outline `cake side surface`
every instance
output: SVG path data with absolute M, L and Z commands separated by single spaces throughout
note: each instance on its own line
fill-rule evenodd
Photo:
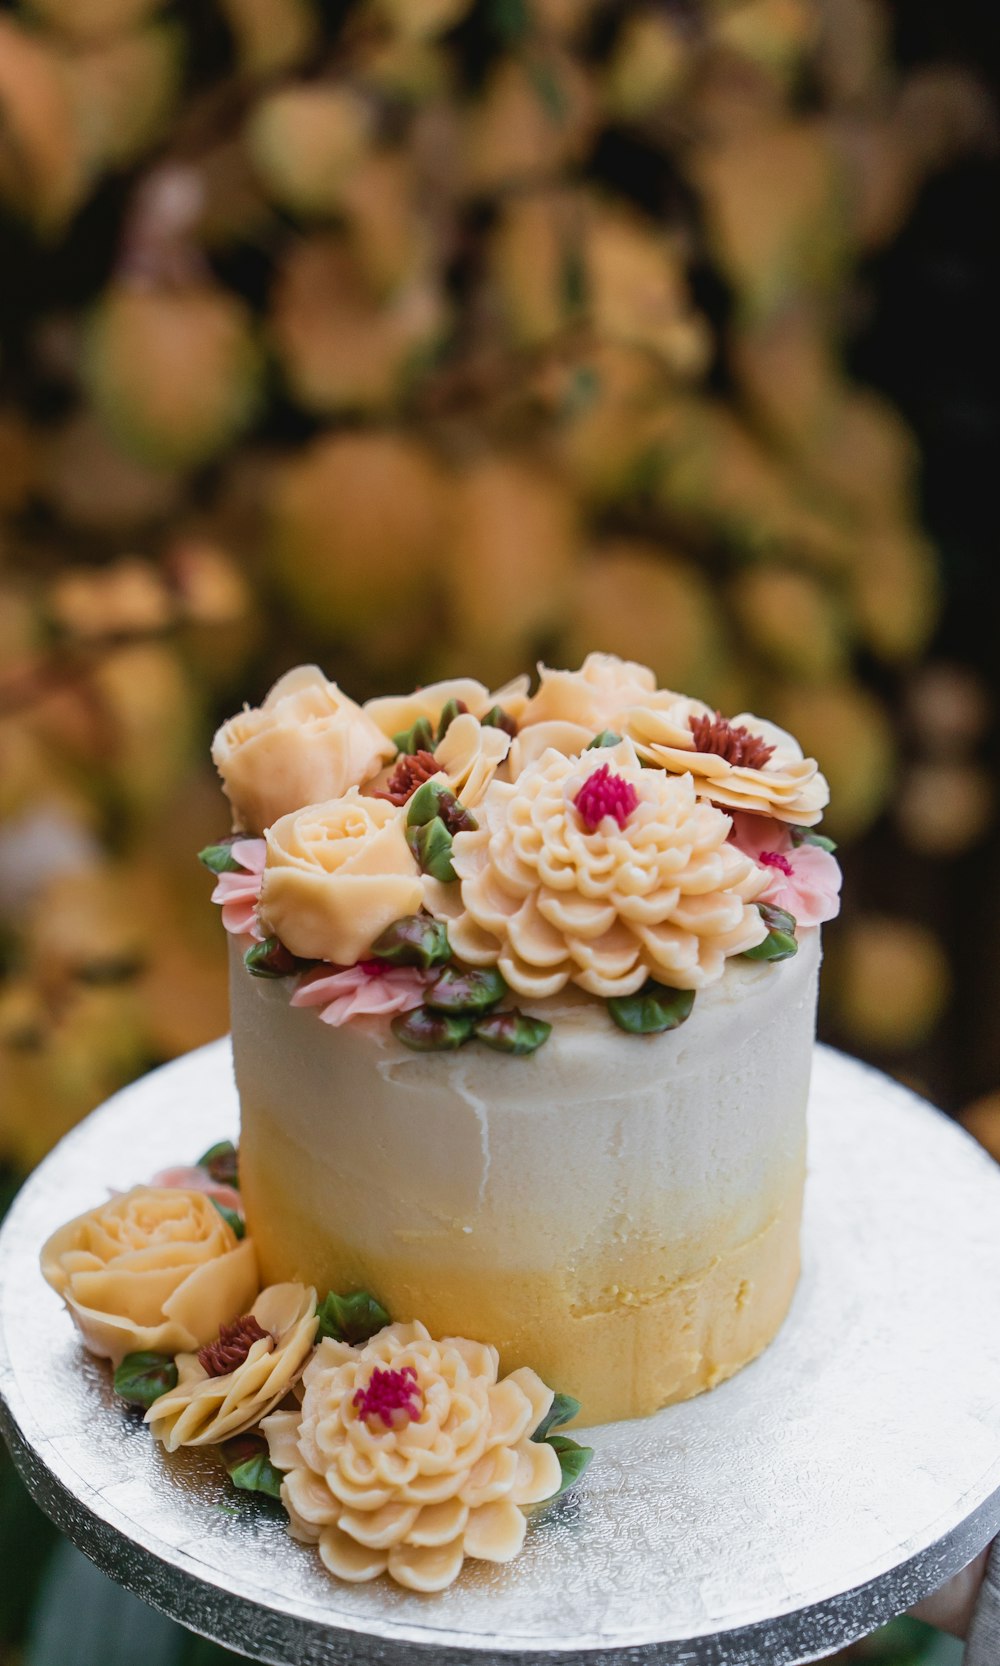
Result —
M 508 1370 L 528 1363 L 581 1399 L 586 1422 L 636 1416 L 712 1387 L 758 1355 L 781 1326 L 797 1282 L 808 1090 L 820 949 L 818 928 L 801 931 L 799 954 L 783 964 L 732 960 L 677 1031 L 638 1037 L 616 1029 L 601 1006 L 573 992 L 534 1005 L 554 1026 L 545 1048 L 518 1062 L 478 1047 L 451 1054 L 411 1052 L 376 1018 L 333 1028 L 289 1003 L 286 983 L 251 978 L 233 939 L 231 994 L 235 1066 L 242 1114 L 240 1170 L 247 1214 L 266 1280 L 301 1279 L 320 1288 L 371 1288 L 400 1319 L 419 1316 L 438 1334 L 458 1333 L 492 1342 Z

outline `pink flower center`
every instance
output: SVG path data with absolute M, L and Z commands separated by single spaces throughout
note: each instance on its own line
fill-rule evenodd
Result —
M 794 872 L 793 866 L 786 856 L 776 851 L 763 851 L 758 858 L 758 862 L 765 866 L 778 869 L 785 875 L 791 877 Z
M 352 1402 L 362 1420 L 371 1426 L 374 1421 L 379 1421 L 385 1429 L 398 1429 L 419 1416 L 424 1403 L 415 1369 L 409 1365 L 399 1370 L 375 1368 L 365 1388 L 359 1388 L 354 1395 Z
M 609 765 L 603 764 L 590 774 L 573 800 L 588 833 L 594 832 L 605 816 L 611 815 L 621 830 L 639 803 L 639 796 L 633 784 L 622 777 L 614 774 Z
M 369 978 L 375 978 L 383 976 L 387 970 L 386 963 L 373 959 L 357 962 L 358 969 L 363 975 Z

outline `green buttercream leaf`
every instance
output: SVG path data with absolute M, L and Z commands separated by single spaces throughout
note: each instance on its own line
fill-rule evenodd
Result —
M 271 1462 L 266 1441 L 261 1436 L 246 1434 L 221 1443 L 220 1450 L 229 1477 L 236 1488 L 280 1500 L 282 1474 Z
M 212 874 L 219 875 L 229 872 L 246 872 L 242 865 L 236 861 L 232 855 L 232 845 L 238 836 L 208 845 L 198 852 L 198 859 Z
M 508 986 L 499 971 L 494 968 L 464 970 L 456 966 L 446 966 L 425 995 L 425 1004 L 436 1011 L 483 1013 L 498 1003 L 508 993 Z
M 331 1291 L 317 1309 L 319 1320 L 316 1341 L 328 1338 L 355 1346 L 365 1342 L 391 1322 L 390 1315 L 371 1293 L 363 1290 L 346 1295 L 339 1295 Z
M 561 1485 L 554 1497 L 560 1496 L 582 1478 L 594 1455 L 593 1449 L 583 1446 L 566 1436 L 556 1434 L 549 1437 L 546 1443 L 556 1451 L 562 1475 Z
M 216 1198 L 209 1199 L 218 1212 L 230 1227 L 237 1239 L 242 1240 L 246 1233 L 246 1226 L 242 1216 L 235 1211 L 221 1203 Z
M 391 1029 L 396 1038 L 413 1050 L 427 1052 L 456 1050 L 472 1037 L 477 1021 L 474 1014 L 441 1012 L 422 1006 L 414 1010 L 397 1015 L 391 1022 Z
M 303 963 L 286 948 L 277 938 L 272 936 L 260 942 L 256 942 L 245 952 L 244 963 L 248 971 L 255 976 L 265 978 L 278 978 L 288 976 L 301 969 Z
M 797 927 L 797 921 L 791 913 L 772 904 L 757 902 L 756 906 L 769 930 L 776 930 L 794 935 Z
M 421 871 L 443 883 L 455 882 L 458 877 L 452 863 L 452 836 L 441 817 L 436 817 L 424 825 L 410 826 L 406 833 L 407 843 Z
M 607 1000 L 608 1011 L 615 1023 L 628 1033 L 645 1035 L 662 1033 L 676 1028 L 690 1017 L 696 993 L 692 990 L 674 989 L 649 979 L 641 990 L 630 996 L 614 997 Z
M 606 729 L 597 734 L 588 745 L 587 749 L 601 749 L 615 746 L 621 743 L 623 737 L 616 732 Z
M 451 960 L 451 951 L 446 924 L 427 915 L 417 914 L 401 918 L 383 931 L 373 944 L 370 952 L 372 957 L 392 965 L 415 966 L 425 970 Z
M 114 1389 L 117 1395 L 130 1404 L 148 1409 L 158 1399 L 178 1385 L 178 1369 L 172 1356 L 152 1351 L 141 1351 L 126 1355 L 114 1372 Z
M 475 831 L 478 826 L 477 820 L 443 782 L 433 779 L 422 784 L 412 796 L 407 804 L 407 825 L 410 830 L 430 824 L 434 819 L 440 819 L 451 835 L 461 831 Z
M 798 951 L 798 943 L 794 935 L 781 931 L 770 931 L 765 939 L 753 948 L 742 952 L 742 957 L 756 961 L 777 962 L 793 957 Z
M 217 1183 L 231 1186 L 238 1190 L 238 1152 L 233 1142 L 227 1140 L 217 1143 L 208 1149 L 198 1160 L 196 1166 L 206 1170 Z
M 468 708 L 465 703 L 453 697 L 445 703 L 440 715 L 435 738 L 438 745 L 443 740 L 452 722 L 459 716 L 467 712 Z
M 401 755 L 412 755 L 420 751 L 433 751 L 435 743 L 434 736 L 430 722 L 426 717 L 419 717 L 410 730 L 393 736 L 393 741 Z
M 810 828 L 793 826 L 790 830 L 793 846 L 798 847 L 805 845 L 813 846 L 833 855 L 837 849 L 837 843 L 825 835 L 817 832 Z
M 762 942 L 749 950 L 743 951 L 742 958 L 761 961 L 776 962 L 792 957 L 799 951 L 796 936 L 796 920 L 789 912 L 769 904 L 757 902 L 756 906 L 768 930 L 768 935 Z
M 530 1438 L 538 1443 L 545 1441 L 552 1430 L 570 1422 L 580 1411 L 581 1403 L 572 1396 L 557 1393 L 548 1412 Z
M 517 723 L 499 704 L 492 706 L 487 713 L 479 719 L 481 727 L 496 727 L 501 729 L 513 738 L 517 733 Z
M 504 1011 L 491 1013 L 475 1021 L 475 1036 L 494 1050 L 518 1056 L 526 1056 L 533 1053 L 547 1040 L 552 1028 L 551 1024 L 514 1008 Z

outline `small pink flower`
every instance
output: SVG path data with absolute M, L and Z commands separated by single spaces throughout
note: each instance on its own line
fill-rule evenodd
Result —
M 159 1172 L 148 1183 L 151 1188 L 177 1189 L 204 1193 L 222 1206 L 242 1214 L 243 1206 L 239 1192 L 229 1185 L 215 1181 L 206 1169 L 195 1166 L 175 1166 Z
M 266 845 L 264 839 L 242 839 L 234 842 L 230 848 L 232 857 L 244 871 L 232 871 L 219 875 L 210 900 L 222 905 L 222 922 L 228 933 L 235 935 L 251 935 L 259 941 L 263 936 L 258 924 L 256 911 L 262 883 L 266 854 Z
M 839 911 L 842 876 L 839 865 L 830 853 L 808 843 L 794 845 L 788 826 L 768 816 L 738 812 L 733 814 L 732 842 L 745 854 L 750 856 L 769 873 L 768 885 L 756 900 L 787 910 L 802 927 L 816 926 L 835 918 Z
M 304 975 L 291 999 L 291 1005 L 302 1007 L 322 1007 L 319 1016 L 325 1023 L 338 1026 L 358 1017 L 387 1015 L 414 1009 L 422 1003 L 426 982 L 425 975 L 415 967 L 383 967 L 371 961 L 338 970 L 320 967 Z

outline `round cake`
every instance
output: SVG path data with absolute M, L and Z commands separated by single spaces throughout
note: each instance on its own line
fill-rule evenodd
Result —
M 790 736 L 747 713 L 733 719 L 666 689 L 645 668 L 596 654 L 578 672 L 541 671 L 536 693 L 523 680 L 494 695 L 469 678 L 358 707 L 312 668 L 301 668 L 219 732 L 214 750 L 237 828 L 213 862 L 231 945 L 232 1035 L 241 1111 L 240 1186 L 264 1281 L 372 1291 L 395 1317 L 496 1346 L 504 1371 L 528 1366 L 580 1402 L 583 1423 L 640 1416 L 716 1385 L 758 1355 L 780 1328 L 796 1286 L 821 922 L 836 912 L 839 871 L 816 827 L 827 785 Z
M 798 1276 L 806 1110 L 815 1017 L 820 932 L 803 932 L 798 955 L 789 964 L 733 963 L 677 1031 L 640 1038 L 619 1031 L 593 1001 L 555 998 L 537 1007 L 554 1026 L 546 1045 L 523 1061 L 472 1047 L 447 1056 L 412 1053 L 376 1018 L 325 1028 L 308 1009 L 291 1007 L 285 985 L 254 979 L 233 952 L 232 1033 L 242 1119 L 240 1169 L 243 1194 L 265 1281 L 375 1290 L 390 1312 L 420 1316 L 434 1333 L 468 1335 L 497 1345 L 505 1370 L 527 1364 L 580 1399 L 587 1422 L 638 1416 L 716 1385 L 756 1356 L 772 1339 L 786 1314 Z

